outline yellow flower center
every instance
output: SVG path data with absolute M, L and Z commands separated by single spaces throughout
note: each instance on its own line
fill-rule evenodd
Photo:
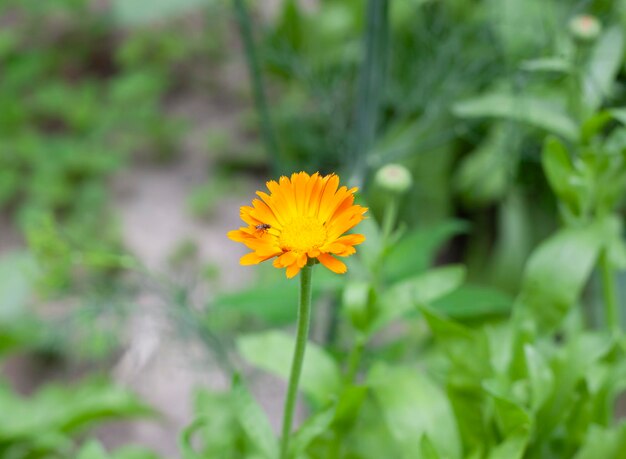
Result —
M 279 246 L 284 250 L 291 250 L 303 253 L 315 248 L 319 248 L 326 242 L 327 234 L 327 230 L 320 221 L 313 217 L 298 217 L 283 227 L 279 239 Z

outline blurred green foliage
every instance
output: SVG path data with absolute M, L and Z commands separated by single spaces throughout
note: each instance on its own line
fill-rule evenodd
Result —
M 617 403 L 626 386 L 625 343 L 618 312 L 624 309 L 616 294 L 615 274 L 625 269 L 622 215 L 626 169 L 624 165 L 624 32 L 626 5 L 621 1 L 595 1 L 584 6 L 604 24 L 596 37 L 582 39 L 567 26 L 581 6 L 564 1 L 449 1 L 390 2 L 388 66 L 374 143 L 360 152 L 371 172 L 390 161 L 401 161 L 414 170 L 416 184 L 391 229 L 386 223 L 393 201 L 367 182 L 365 196 L 377 218 L 363 221 L 357 230 L 368 238 L 350 261 L 346 281 L 328 284 L 318 269 L 316 326 L 326 330 L 324 345 L 309 342 L 300 388 L 309 410 L 292 438 L 290 458 L 455 458 L 488 459 L 622 457 L 626 431 Z M 275 153 L 284 170 L 304 169 L 353 173 L 357 163 L 350 155 L 350 136 L 361 132 L 352 110 L 359 105 L 357 85 L 366 51 L 361 46 L 371 38 L 365 5 L 377 2 L 327 1 L 311 12 L 287 0 L 276 22 L 269 25 L 263 43 L 265 66 L 286 94 L 272 113 L 280 149 Z M 247 363 L 286 380 L 295 338 L 272 328 L 295 320 L 296 287 L 293 283 L 269 282 L 264 276 L 258 286 L 216 297 L 203 326 L 216 330 L 224 310 L 261 321 L 239 322 L 235 348 Z M 211 456 L 275 458 L 278 440 L 256 406 L 243 411 L 235 401 L 242 391 L 238 380 L 229 392 L 199 396 L 206 402 L 197 406 L 198 418 L 183 435 L 181 443 L 186 459 Z M 595 272 L 602 280 L 605 327 L 594 329 L 587 318 L 585 291 Z M 324 298 L 331 305 L 330 324 L 322 321 Z M 249 413 L 258 429 L 246 429 L 241 413 Z M 452 254 L 440 251 L 451 236 L 456 239 Z M 449 219 L 460 212 L 469 224 Z M 466 261 L 466 265 L 441 263 L 448 259 Z M 211 422 L 216 411 L 224 422 Z
M 626 386 L 626 344 L 617 312 L 624 309 L 616 292 L 615 274 L 626 269 L 622 214 L 626 182 L 625 1 L 601 0 L 575 3 L 565 0 L 410 0 L 389 2 L 387 27 L 374 44 L 384 51 L 367 65 L 373 30 L 368 1 L 328 0 L 309 10 L 293 0 L 284 0 L 274 21 L 254 23 L 263 72 L 267 72 L 271 119 L 279 145 L 271 158 L 260 155 L 257 144 L 242 146 L 217 129 L 208 134 L 209 149 L 221 151 L 222 173 L 189 196 L 188 209 L 196 217 L 211 217 L 223 196 L 240 190 L 231 175 L 237 168 L 260 172 L 270 163 L 282 171 L 337 171 L 365 185 L 361 197 L 371 207 L 371 217 L 358 227 L 368 240 L 349 261 L 349 275 L 342 277 L 315 270 L 316 343 L 309 343 L 301 387 L 307 415 L 290 442 L 292 459 L 462 459 L 621 459 L 626 443 L 626 426 L 616 405 Z M 0 360 L 20 351 L 70 355 L 78 348 L 81 358 L 104 357 L 116 344 L 116 328 L 100 318 L 115 311 L 122 284 L 94 281 L 93 273 L 114 276 L 138 265 L 123 252 L 109 208 L 110 178 L 135 156 L 166 162 L 176 155 L 185 126 L 163 113 L 169 96 L 187 86 L 199 91 L 220 89 L 203 57 L 218 61 L 227 55 L 225 3 L 207 2 L 202 10 L 203 29 L 168 20 L 171 2 L 154 3 L 149 15 L 139 14 L 146 1 L 114 2 L 113 9 L 96 13 L 88 0 L 6 0 L 0 6 L 0 18 L 8 18 L 0 33 L 0 207 L 24 232 L 31 251 L 0 258 Z M 170 279 L 157 282 L 180 329 L 201 339 L 233 379 L 229 391 L 198 390 L 195 403 L 196 417 L 179 437 L 183 458 L 276 458 L 278 441 L 266 415 L 239 374 L 239 361 L 286 380 L 295 339 L 279 328 L 295 321 L 297 286 L 270 269 L 245 290 L 216 294 L 205 309 L 194 307 L 191 292 Z M 13 414 L 0 419 L 0 456 L 8 458 L 150 459 L 157 456 L 134 446 L 110 452 L 89 437 L 89 427 L 105 420 L 148 415 L 152 412 L 133 396 L 106 381 L 88 379 L 70 388 L 46 384 L 28 398 L 0 385 L 0 411 Z M 43 321 L 32 310 L 34 291 L 70 290 L 78 291 L 83 308 L 56 321 Z M 415 187 L 396 202 L 370 182 L 377 168 L 398 161 L 412 169 Z M 584 9 L 603 23 L 596 36 L 583 39 L 571 31 L 570 19 Z M 187 267 L 197 248 L 185 243 L 172 255 L 173 279 Z M 603 326 L 589 326 L 591 300 L 605 306 Z M 602 284 L 602 298 L 589 298 L 587 285 L 596 276 Z M 241 127 L 254 139 L 251 111 L 241 115 Z M 366 71 L 380 86 L 360 89 Z M 187 8 L 202 1 L 190 0 L 177 6 Z
M 158 28 L 147 26 L 130 30 L 121 30 L 109 15 L 94 10 L 88 0 L 47 2 L 29 1 L 5 1 L 0 7 L 0 17 L 7 18 L 0 34 L 0 64 L 4 78 L 0 90 L 0 193 L 0 210 L 10 213 L 19 227 L 27 230 L 34 239 L 50 238 L 49 220 L 58 225 L 59 239 L 56 244 L 70 244 L 73 250 L 119 251 L 120 243 L 115 222 L 108 209 L 112 174 L 128 163 L 133 155 L 142 154 L 159 161 L 176 156 L 184 124 L 166 113 L 166 97 L 189 76 L 184 73 L 185 64 L 207 52 L 220 38 L 204 41 L 205 34 L 192 31 L 181 34 L 175 24 Z M 53 273 L 61 287 L 71 282 L 70 272 L 61 274 L 60 268 Z M 91 266 L 87 269 L 97 272 L 105 270 L 106 266 Z

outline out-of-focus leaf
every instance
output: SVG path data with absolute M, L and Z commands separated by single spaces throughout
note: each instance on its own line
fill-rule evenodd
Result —
M 546 8 L 546 3 L 542 0 L 526 0 L 522 2 L 515 0 L 487 0 L 484 4 L 494 32 L 494 38 L 501 48 L 508 61 L 512 62 L 535 55 L 538 50 L 542 50 L 549 46 L 552 35 L 560 24 L 560 16 L 556 15 L 557 8 Z
M 263 455 L 267 459 L 275 459 L 278 455 L 278 442 L 266 415 L 247 389 L 242 382 L 237 379 L 234 382 L 232 391 L 233 403 L 237 414 L 238 420 L 247 436 Z
M 237 346 L 242 356 L 250 363 L 260 368 L 287 379 L 295 346 L 295 339 L 288 334 L 278 331 L 272 331 L 263 333 L 241 336 L 237 341 Z M 329 354 L 322 348 L 309 341 L 306 351 L 303 366 L 300 387 L 303 392 L 319 405 L 324 404 L 332 396 L 338 394 L 341 384 L 341 375 L 337 364 Z
M 438 311 L 423 305 L 420 309 L 426 320 L 431 331 L 437 342 L 443 349 L 453 364 L 455 376 L 474 385 L 492 373 L 487 336 L 483 333 L 475 331 L 443 316 Z
M 78 433 L 95 422 L 116 419 L 137 417 L 152 414 L 152 410 L 138 400 L 133 394 L 106 381 L 97 380 L 84 382 L 71 388 L 49 385 L 26 400 L 16 396 L 9 388 L 0 386 L 0 405 L 6 413 L 13 413 L 10 417 L 0 417 L 0 444 L 12 444 L 17 447 L 34 448 L 40 451 L 55 451 L 66 446 L 71 442 L 70 435 Z
M 626 124 L 626 108 L 614 108 L 609 111 L 609 112 L 616 120 L 623 124 Z
M 429 439 L 428 435 L 424 434 L 421 439 L 420 444 L 420 458 L 425 459 L 441 459 L 440 455 L 430 439 Z
M 578 128 L 575 122 L 561 109 L 529 94 L 523 95 L 502 94 L 494 93 L 484 95 L 473 99 L 460 102 L 454 105 L 453 110 L 456 115 L 463 118 L 471 118 L 492 117 L 522 122 L 545 130 L 558 135 L 570 141 L 576 141 L 579 135 Z
M 576 187 L 574 183 L 574 169 L 566 149 L 562 142 L 554 137 L 548 137 L 544 145 L 542 156 L 542 164 L 544 172 L 552 189 L 561 200 L 576 209 L 578 202 L 578 195 Z
M 222 311 L 236 311 L 257 317 L 273 325 L 282 325 L 294 322 L 297 314 L 298 283 L 286 278 L 282 274 L 279 278 L 270 282 L 262 283 L 242 291 L 222 294 L 215 299 L 211 305 L 215 312 Z M 337 288 L 342 285 L 341 277 L 323 268 L 315 269 L 313 287 L 313 298 L 315 299 L 321 292 Z
M 614 80 L 619 70 L 623 58 L 624 48 L 624 37 L 621 27 L 615 26 L 608 29 L 600 38 L 595 45 L 583 81 L 583 99 L 587 109 L 591 112 L 595 111 L 610 94 Z
M 599 222 L 586 227 L 562 229 L 539 246 L 532 254 L 526 266 L 522 288 L 515 305 L 531 315 L 540 329 L 551 330 L 556 328 L 578 298 L 591 273 L 603 242 L 603 228 Z
M 500 123 L 493 126 L 487 137 L 477 148 L 464 158 L 456 171 L 454 185 L 456 191 L 468 206 L 482 206 L 490 204 L 501 199 L 511 182 L 510 177 L 512 173 L 511 166 L 512 161 L 511 142 L 511 133 Z
M 514 433 L 490 452 L 488 459 L 521 459 L 523 456 L 529 440 L 529 435 L 525 432 Z
M 335 416 L 336 406 L 332 406 L 311 416 L 298 430 L 293 436 L 290 443 L 290 453 L 292 457 L 297 458 L 302 457 L 303 453 L 310 443 L 323 434 L 327 432 L 333 421 Z
M 539 58 L 525 61 L 521 63 L 520 68 L 523 70 L 531 72 L 544 72 L 567 73 L 571 72 L 572 66 L 568 60 L 558 57 L 549 57 L 547 58 Z
M 373 392 L 380 406 L 390 431 L 405 452 L 405 458 L 413 457 L 419 438 L 426 434 L 431 441 L 433 446 L 445 457 L 452 459 L 461 458 L 461 442 L 453 412 L 447 397 L 443 391 L 424 374 L 414 369 L 403 367 L 394 367 L 380 363 L 373 367 L 368 379 Z
M 501 392 L 488 383 L 485 383 L 486 389 L 490 394 L 494 402 L 496 418 L 499 429 L 505 437 L 523 432 L 530 432 L 532 421 L 530 414 L 518 403 L 499 393 Z
M 390 250 L 385 260 L 384 273 L 391 280 L 398 280 L 411 275 L 425 271 L 432 263 L 437 252 L 446 241 L 453 236 L 467 231 L 467 224 L 461 221 L 455 220 L 450 220 L 438 225 L 427 228 L 419 228 L 407 234 Z
M 200 389 L 194 395 L 194 412 L 196 416 L 193 422 L 182 431 L 179 438 L 179 445 L 183 459 L 201 459 L 207 457 L 222 457 L 231 459 L 235 445 L 245 445 L 246 451 L 250 442 L 242 428 L 234 401 L 233 391 L 224 391 L 216 392 L 205 389 Z M 244 448 L 236 448 L 241 452 Z
M 78 454 L 77 459 L 109 459 L 108 455 L 104 449 L 98 442 L 94 441 L 90 441 L 84 445 L 81 449 Z
M 549 397 L 554 389 L 554 378 L 552 371 L 540 352 L 534 347 L 527 344 L 524 349 L 531 393 L 531 407 L 534 412 L 537 412 Z
M 375 311 L 375 294 L 374 290 L 368 281 L 348 281 L 344 289 L 342 297 L 342 310 L 347 316 L 355 329 L 361 331 L 365 331 L 369 326 Z
M 9 321 L 15 318 L 24 311 L 24 308 L 32 292 L 35 273 L 35 268 L 34 261 L 28 253 L 8 253 L 0 259 L 0 323 Z
M 574 457 L 574 459 L 621 459 L 626 451 L 626 423 L 622 423 L 618 426 L 611 429 L 593 425 L 589 430 L 583 446 Z
M 399 282 L 386 291 L 379 300 L 379 308 L 380 312 L 372 327 L 372 331 L 378 330 L 392 321 L 401 317 L 408 312 L 415 309 L 420 305 L 427 304 L 451 292 L 461 285 L 465 277 L 465 268 L 459 264 L 441 268 L 437 268 L 411 278 Z
M 465 284 L 452 292 L 436 300 L 431 304 L 433 308 L 456 320 L 468 320 L 481 318 L 498 315 L 505 315 L 509 313 L 512 307 L 513 302 L 513 298 L 501 291 L 491 288 L 469 284 Z
M 159 459 L 159 456 L 152 452 L 143 448 L 137 447 L 124 447 L 109 454 L 98 441 L 93 440 L 84 444 L 79 451 L 76 459 Z

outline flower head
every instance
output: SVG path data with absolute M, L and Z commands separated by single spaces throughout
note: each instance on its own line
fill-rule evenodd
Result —
M 382 188 L 391 192 L 402 194 L 408 191 L 412 185 L 412 176 L 410 171 L 403 165 L 391 163 L 384 166 L 378 170 L 375 176 L 375 182 Z
M 287 277 L 292 278 L 306 265 L 309 259 L 316 259 L 331 271 L 338 273 L 345 273 L 347 269 L 345 264 L 332 255 L 345 257 L 356 253 L 354 246 L 363 242 L 365 237 L 359 234 L 344 234 L 362 220 L 367 208 L 353 204 L 356 188 L 339 187 L 339 177 L 333 174 L 322 177 L 317 173 L 310 175 L 304 172 L 292 174 L 290 178 L 282 176 L 278 182 L 272 180 L 266 183 L 269 194 L 258 190 L 257 195 L 262 199 L 254 199 L 251 206 L 242 206 L 240 210 L 241 219 L 248 225 L 227 233 L 230 239 L 244 244 L 253 251 L 243 256 L 240 261 L 242 265 L 256 264 L 274 257 L 274 267 L 285 268 Z
M 582 14 L 572 18 L 569 23 L 569 28 L 572 35 L 578 40 L 585 42 L 593 41 L 599 36 L 602 30 L 602 24 L 597 17 L 587 14 Z

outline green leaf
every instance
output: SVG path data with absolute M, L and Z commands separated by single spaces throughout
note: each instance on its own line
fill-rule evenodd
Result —
M 587 434 L 584 444 L 574 457 L 574 459 L 621 459 L 626 451 L 626 423 L 622 423 L 613 429 L 592 425 Z
M 603 228 L 599 222 L 586 227 L 562 229 L 543 243 L 532 253 L 525 270 L 522 288 L 515 306 L 532 316 L 540 329 L 551 330 L 557 327 L 579 297 L 593 269 L 603 242 Z
M 232 390 L 233 402 L 237 415 L 238 421 L 249 439 L 267 459 L 275 459 L 278 455 L 278 442 L 266 415 L 241 381 L 237 377 L 234 382 Z
M 422 372 L 412 368 L 390 366 L 379 362 L 372 369 L 368 379 L 371 389 L 379 404 L 390 431 L 404 451 L 407 458 L 413 457 L 420 438 L 427 434 L 435 449 L 444 457 L 452 459 L 461 457 L 462 448 L 459 433 L 452 409 L 445 393 Z
M 371 283 L 364 281 L 352 280 L 347 283 L 343 291 L 342 298 L 342 310 L 349 319 L 352 326 L 359 331 L 364 331 L 369 328 L 372 318 L 375 313 L 375 293 Z
M 410 311 L 414 311 L 418 306 L 427 304 L 451 292 L 461 285 L 465 277 L 466 271 L 462 265 L 452 265 L 446 267 L 434 269 L 427 272 L 397 283 L 385 292 L 380 299 L 380 312 L 372 327 L 372 332 L 377 330 L 387 325 L 392 321 L 401 317 Z
M 526 432 L 518 432 L 509 437 L 490 452 L 488 459 L 521 459 L 523 456 L 529 441 L 529 434 Z
M 500 93 L 491 93 L 469 100 L 457 103 L 453 107 L 454 114 L 463 118 L 473 118 L 492 117 L 521 122 L 540 128 L 560 136 L 570 141 L 576 141 L 579 135 L 578 126 L 562 109 L 548 103 L 542 99 L 527 94 L 523 95 L 516 95 Z
M 78 454 L 77 459 L 108 459 L 109 457 L 105 450 L 98 442 L 94 441 L 90 441 L 84 445 L 81 449 Z
M 486 377 L 492 373 L 487 336 L 483 332 L 474 331 L 441 315 L 438 311 L 423 305 L 420 309 L 428 325 L 436 340 L 453 364 L 454 377 L 466 384 L 476 386 Z
M 279 331 L 270 331 L 268 332 L 243 336 L 237 339 L 237 347 L 243 358 L 253 365 L 286 379 L 288 378 L 296 339 L 287 334 Z M 338 365 L 324 349 L 309 341 L 305 354 L 300 385 L 301 390 L 317 404 L 322 405 L 332 396 L 338 394 L 341 387 L 341 374 Z
M 328 431 L 335 417 L 336 411 L 336 406 L 332 406 L 308 418 L 307 420 L 292 437 L 290 444 L 290 455 L 294 458 L 300 458 L 310 443 L 323 434 Z
M 526 363 L 531 393 L 531 409 L 536 413 L 550 397 L 554 389 L 554 376 L 548 364 L 540 353 L 536 348 L 528 344 L 524 345 L 524 351 L 526 359 Z
M 485 385 L 486 391 L 490 394 L 494 402 L 496 418 L 501 433 L 506 437 L 523 432 L 529 433 L 532 425 L 532 419 L 530 415 L 522 405 L 501 394 L 488 381 Z
M 614 108 L 610 110 L 609 111 L 609 112 L 616 120 L 625 125 L 626 125 L 626 108 Z
M 71 442 L 71 437 L 94 423 L 108 420 L 130 418 L 149 415 L 153 412 L 125 389 L 119 388 L 104 380 L 96 380 L 83 382 L 70 387 L 63 387 L 56 385 L 47 386 L 28 398 L 22 399 L 6 387 L 0 385 L 0 404 L 6 412 L 14 413 L 11 417 L 0 417 L 0 444 L 13 444 L 16 448 L 33 449 L 42 452 L 64 450 Z
M 566 74 L 572 72 L 572 64 L 567 60 L 560 57 L 549 57 L 545 58 L 541 58 L 528 60 L 521 63 L 520 68 L 523 70 L 530 72 L 549 72 L 562 73 Z
M 282 271 L 279 278 L 267 282 L 261 283 L 245 290 L 219 295 L 211 305 L 215 313 L 230 311 L 236 311 L 258 317 L 270 324 L 277 326 L 295 322 L 297 314 L 297 301 L 299 288 L 298 283 L 291 279 L 286 279 Z M 315 280 L 313 284 L 313 298 L 318 297 L 321 292 L 337 288 L 341 285 L 341 279 L 336 274 L 324 269 L 316 269 L 314 274 Z
M 201 416 L 193 420 L 192 423 L 185 427 L 181 432 L 178 444 L 183 458 L 186 459 L 201 459 L 202 457 L 195 449 L 193 445 L 193 439 L 200 430 L 210 424 L 210 419 L 206 416 Z
M 613 84 L 619 70 L 622 61 L 624 50 L 624 39 L 622 30 L 619 26 L 615 26 L 608 29 L 595 44 L 583 81 L 583 100 L 589 112 L 593 112 L 597 110 L 605 99 L 610 96 Z
M 448 294 L 432 302 L 433 309 L 441 312 L 455 320 L 469 320 L 483 318 L 491 316 L 500 316 L 508 314 L 512 308 L 513 298 L 501 291 L 493 288 L 486 287 L 469 284 L 465 284 Z
M 203 388 L 194 393 L 194 412 L 196 416 L 195 420 L 180 433 L 179 445 L 184 459 L 202 459 L 206 457 L 223 457 L 227 459 L 233 459 L 234 451 L 242 452 L 242 447 L 247 451 L 251 449 L 250 440 L 241 427 L 239 420 L 239 414 L 234 402 L 234 392 L 231 387 L 231 391 L 223 392 L 214 392 Z
M 574 184 L 575 176 L 574 168 L 567 151 L 565 147 L 561 141 L 554 137 L 548 137 L 544 145 L 542 156 L 542 166 L 547 179 L 551 187 L 559 198 L 573 208 L 578 209 L 579 198 L 578 197 L 578 190 Z
M 420 444 L 420 459 L 442 459 L 432 442 L 429 438 L 428 435 L 424 434 L 421 439 Z
M 467 223 L 457 220 L 448 220 L 438 225 L 426 228 L 418 228 L 407 234 L 390 250 L 385 259 L 384 274 L 390 280 L 398 280 L 424 271 L 430 267 L 437 252 L 446 241 L 453 236 L 467 231 Z

